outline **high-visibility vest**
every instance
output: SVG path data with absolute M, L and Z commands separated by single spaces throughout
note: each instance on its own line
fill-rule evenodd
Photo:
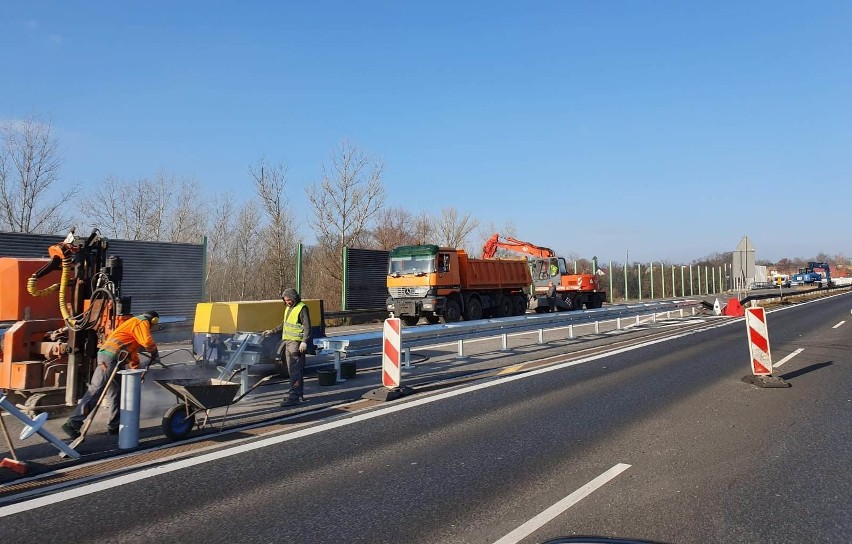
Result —
M 132 368 L 137 368 L 139 361 L 137 352 L 141 348 L 145 348 L 149 353 L 158 348 L 150 333 L 150 321 L 143 317 L 135 316 L 125 321 L 114 330 L 100 347 L 100 350 L 108 352 L 114 355 L 118 355 L 122 351 L 127 351 L 129 355 L 129 363 Z
M 303 339 L 305 331 L 299 318 L 301 311 L 306 305 L 300 301 L 291 308 L 289 307 L 285 309 L 283 324 L 282 339 L 286 341 L 300 341 Z

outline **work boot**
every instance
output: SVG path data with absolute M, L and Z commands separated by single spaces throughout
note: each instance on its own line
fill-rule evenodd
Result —
M 80 435 L 79 428 L 74 425 L 71 421 L 67 421 L 62 425 L 62 429 L 66 434 L 66 435 L 72 439 L 77 439 Z
M 303 398 L 301 397 L 290 397 L 281 403 L 281 407 L 289 407 L 298 405 L 302 402 Z
M 119 427 L 109 427 L 108 425 L 107 430 L 107 434 L 110 435 L 118 435 L 119 433 Z

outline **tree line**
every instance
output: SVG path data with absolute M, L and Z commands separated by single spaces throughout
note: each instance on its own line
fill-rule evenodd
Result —
M 240 200 L 230 192 L 205 197 L 201 181 L 162 170 L 150 177 L 130 180 L 111 175 L 87 190 L 61 180 L 62 152 L 50 121 L 35 113 L 18 120 L 0 122 L 0 231 L 62 235 L 72 226 L 98 229 L 108 238 L 197 244 L 206 237 L 207 245 L 206 290 L 208 301 L 272 299 L 295 283 L 297 253 L 301 238 L 294 215 L 287 205 L 291 191 L 286 163 L 261 157 L 246 166 L 246 175 L 254 190 L 249 198 Z M 334 147 L 319 172 L 318 181 L 302 188 L 312 209 L 308 222 L 316 243 L 306 247 L 303 256 L 302 296 L 325 299 L 327 310 L 340 308 L 343 271 L 342 247 L 388 250 L 400 245 L 430 243 L 464 248 L 473 256 L 478 256 L 485 241 L 495 232 L 516 237 L 516 227 L 510 222 L 498 228 L 451 206 L 434 213 L 387 205 L 383 162 L 353 141 L 344 140 Z M 714 267 L 731 262 L 729 254 L 714 254 L 689 264 Z M 568 254 L 568 261 L 576 262 L 578 271 L 592 271 L 593 262 Z M 821 255 L 811 260 L 847 263 L 846 257 Z M 784 267 L 794 270 L 806 260 L 784 260 Z M 601 268 L 605 263 L 597 263 L 599 274 L 617 273 Z

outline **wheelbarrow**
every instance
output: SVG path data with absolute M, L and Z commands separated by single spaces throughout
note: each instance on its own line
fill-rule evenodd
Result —
M 234 398 L 242 384 L 227 380 L 216 378 L 184 379 L 170 380 L 155 380 L 155 382 L 176 396 L 179 402 L 167 410 L 162 419 L 162 428 L 165 435 L 172 440 L 179 440 L 186 438 L 196 424 L 196 414 L 204 413 L 204 420 L 198 425 L 199 429 L 204 428 L 208 422 L 210 409 L 229 406 L 236 403 L 256 388 L 265 383 L 274 376 L 270 375 L 261 379 L 244 393 Z

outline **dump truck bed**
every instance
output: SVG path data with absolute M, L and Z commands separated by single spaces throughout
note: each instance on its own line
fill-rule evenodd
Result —
M 526 260 L 510 259 L 474 259 L 468 258 L 465 263 L 461 263 L 461 281 L 463 289 L 481 290 L 500 289 L 523 289 L 531 284 L 531 277 Z

